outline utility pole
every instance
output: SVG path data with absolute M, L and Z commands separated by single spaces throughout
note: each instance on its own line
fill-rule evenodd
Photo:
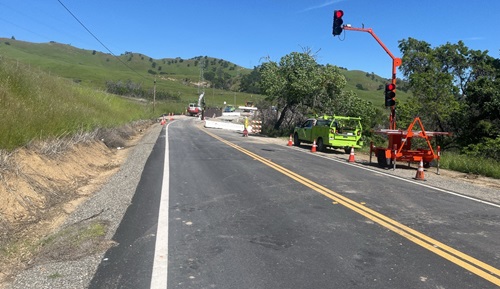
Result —
M 156 96 L 156 76 L 154 80 L 153 95 L 153 113 L 155 113 L 155 109 L 156 101 L 155 102 Z
M 200 91 L 202 92 L 204 92 L 205 91 L 204 86 L 204 63 L 200 64 L 200 72 L 198 86 L 198 94 L 200 94 Z M 201 86 L 203 86 L 202 89 L 200 90 L 200 85 Z

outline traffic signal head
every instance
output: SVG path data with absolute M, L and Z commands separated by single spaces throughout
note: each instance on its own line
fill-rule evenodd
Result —
M 344 14 L 345 13 L 341 10 L 335 10 L 334 12 L 333 25 L 333 29 L 332 34 L 335 36 L 340 35 L 343 30 L 342 26 L 343 22 L 342 18 Z
M 390 83 L 385 85 L 385 106 L 387 107 L 396 105 L 395 104 L 395 99 L 396 95 L 395 92 L 396 86 L 394 83 Z

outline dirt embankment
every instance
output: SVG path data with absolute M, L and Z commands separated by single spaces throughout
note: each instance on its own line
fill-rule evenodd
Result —
M 150 127 L 151 122 L 140 122 L 122 129 L 103 131 L 98 136 L 98 140 L 87 141 L 70 145 L 63 151 L 55 154 L 45 154 L 38 151 L 24 148 L 3 156 L 0 170 L 0 286 L 14 274 L 32 263 L 37 253 L 43 245 L 41 240 L 60 226 L 71 212 L 104 184 L 110 176 L 117 172 L 126 158 L 130 148 L 140 139 L 143 131 Z

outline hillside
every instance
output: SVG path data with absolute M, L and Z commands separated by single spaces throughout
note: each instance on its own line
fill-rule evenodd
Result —
M 222 106 L 224 102 L 242 104 L 246 101 L 259 100 L 262 96 L 239 92 L 239 81 L 242 76 L 250 73 L 251 69 L 245 68 L 221 59 L 212 58 L 207 56 L 200 56 L 190 59 L 172 58 L 154 59 L 146 55 L 135 52 L 126 52 L 116 57 L 111 54 L 77 48 L 70 45 L 53 42 L 47 43 L 32 43 L 4 38 L 0 38 L 0 55 L 29 65 L 34 69 L 39 69 L 55 75 L 70 79 L 78 83 L 100 89 L 105 89 L 107 81 L 130 81 L 141 84 L 144 89 L 152 89 L 156 78 L 157 90 L 166 92 L 179 97 L 179 104 L 175 106 L 177 110 L 182 109 L 187 102 L 196 101 L 199 93 L 202 66 L 206 81 L 214 82 L 215 77 L 224 78 L 227 90 L 210 88 L 206 93 L 206 101 L 208 106 Z M 355 92 L 363 99 L 371 102 L 376 106 L 383 106 L 383 87 L 387 80 L 371 73 L 341 69 L 348 82 L 346 88 Z M 398 90 L 398 99 L 404 102 L 407 98 L 407 94 L 403 90 Z
M 347 82 L 346 89 L 354 91 L 361 99 L 369 101 L 376 106 L 383 107 L 384 103 L 384 91 L 385 85 L 389 80 L 381 77 L 372 73 L 365 72 L 357 70 L 348 71 L 348 70 L 342 69 L 342 72 L 346 78 Z M 410 94 L 401 89 L 407 84 L 402 81 L 398 78 L 398 87 L 397 96 L 399 101 L 404 102 L 407 100 Z
M 0 38 L 0 56 L 27 64 L 33 69 L 44 71 L 50 74 L 73 80 L 77 83 L 99 89 L 104 90 L 108 81 L 130 81 L 140 84 L 142 88 L 152 90 L 156 79 L 156 89 L 177 96 L 180 100 L 178 105 L 173 104 L 175 111 L 181 112 L 185 108 L 186 103 L 197 100 L 199 95 L 200 65 L 204 65 L 204 72 L 221 73 L 226 76 L 237 77 L 251 71 L 220 59 L 216 59 L 205 56 L 187 60 L 176 58 L 153 59 L 148 56 L 138 53 L 128 52 L 116 57 L 112 55 L 96 51 L 80 49 L 70 45 L 53 42 L 47 43 L 32 43 L 4 38 Z M 255 97 L 249 94 L 233 91 L 217 89 L 210 89 L 206 94 L 207 105 L 220 106 L 225 102 L 241 104 Z

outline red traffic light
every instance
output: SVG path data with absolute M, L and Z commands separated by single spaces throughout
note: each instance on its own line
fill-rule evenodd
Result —
M 385 105 L 386 107 L 393 106 L 396 104 L 395 99 L 396 95 L 395 93 L 396 85 L 393 83 L 388 83 L 390 84 L 386 84 L 385 91 Z
M 342 25 L 343 23 L 342 16 L 343 18 L 344 12 L 341 10 L 334 10 L 333 24 L 332 33 L 334 36 L 340 35 L 342 33 L 343 29 Z

